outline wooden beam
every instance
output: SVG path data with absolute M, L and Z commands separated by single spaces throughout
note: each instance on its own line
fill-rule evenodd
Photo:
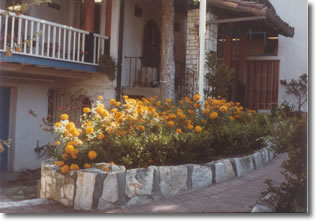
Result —
M 56 69 L 45 67 L 30 65 L 21 64 L 19 63 L 2 62 L 0 63 L 1 69 L 1 75 L 5 72 L 21 73 L 21 74 L 32 76 L 39 76 L 43 77 L 69 79 L 82 80 L 86 80 L 91 79 L 91 73 L 79 72 L 72 72 L 66 69 Z
M 212 24 L 229 23 L 242 22 L 246 21 L 263 20 L 267 18 L 264 16 L 249 16 L 251 17 L 247 17 L 231 18 L 226 19 L 212 20 L 207 22 L 207 24 Z

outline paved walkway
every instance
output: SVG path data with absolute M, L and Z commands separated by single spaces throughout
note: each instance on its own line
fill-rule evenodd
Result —
M 258 169 L 250 172 L 246 175 L 232 179 L 232 180 L 212 186 L 206 189 L 188 193 L 162 200 L 152 202 L 148 204 L 135 206 L 127 208 L 102 211 L 95 211 L 91 213 L 130 213 L 134 214 L 143 213 L 147 214 L 152 213 L 219 213 L 246 212 L 250 212 L 251 208 L 260 197 L 262 192 L 268 187 L 263 183 L 267 179 L 272 179 L 275 185 L 279 185 L 284 179 L 280 172 L 281 171 L 280 164 L 286 159 L 286 155 L 283 154 L 278 156 L 269 163 Z M 1 209 L 0 212 L 5 213 L 79 213 L 84 211 L 77 211 L 65 207 L 55 202 L 43 205 Z

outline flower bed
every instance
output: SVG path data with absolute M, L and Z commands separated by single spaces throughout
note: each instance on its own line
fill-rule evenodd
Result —
M 207 98 L 204 102 L 200 101 L 200 95 L 195 95 L 193 99 L 187 97 L 177 103 L 170 99 L 160 100 L 154 97 L 140 100 L 130 99 L 125 95 L 122 103 L 115 100 L 110 100 L 110 109 L 105 109 L 102 96 L 92 107 L 83 108 L 83 113 L 77 125 L 71 121 L 71 115 L 67 113 L 62 114 L 60 121 L 55 123 L 54 129 L 57 135 L 55 154 L 56 160 L 55 165 L 60 166 L 62 173 L 93 167 L 95 163 L 104 162 L 114 162 L 127 168 L 138 168 L 151 166 L 174 165 L 192 163 L 201 164 L 212 160 L 234 156 L 249 154 L 264 147 L 265 143 L 264 137 L 270 134 L 269 117 L 263 114 L 259 114 L 252 110 L 246 110 L 238 103 L 230 102 L 224 99 Z
M 41 198 L 47 198 L 55 200 L 66 206 L 80 210 L 90 210 L 94 209 L 101 210 L 111 208 L 121 207 L 147 203 L 151 201 L 165 198 L 187 192 L 205 188 L 211 185 L 220 183 L 236 176 L 240 176 L 269 162 L 274 156 L 274 152 L 268 148 L 263 148 L 253 154 L 238 158 L 225 159 L 211 162 L 200 165 L 196 164 L 187 164 L 175 166 L 150 166 L 146 168 L 131 169 L 126 170 L 124 166 L 120 166 L 106 163 L 101 163 L 95 164 L 95 168 L 82 169 L 63 174 L 58 166 L 54 165 L 54 160 L 49 160 L 43 161 L 42 166 L 41 189 L 40 194 Z

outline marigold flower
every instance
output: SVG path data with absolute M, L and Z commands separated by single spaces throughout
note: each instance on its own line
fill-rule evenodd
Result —
M 58 140 L 56 143 L 55 141 L 55 146 L 59 146 L 60 144 L 60 142 Z
M 202 114 L 205 115 L 209 114 L 210 111 L 207 109 L 203 109 Z
M 109 164 L 114 165 L 116 164 L 112 161 L 110 162 L 109 163 Z
M 123 96 L 124 99 L 128 99 L 128 96 L 126 95 Z
M 208 122 L 206 120 L 202 119 L 201 122 L 202 124 L 206 124 Z
M 83 110 L 84 113 L 88 113 L 92 111 L 91 110 L 89 107 L 84 107 Z
M 104 139 L 105 135 L 104 134 L 100 134 L 96 137 L 100 140 Z
M 186 103 L 190 103 L 190 101 L 191 101 L 189 97 L 185 97 L 185 101 Z
M 78 165 L 76 164 L 71 164 L 70 169 L 71 171 L 78 170 L 80 169 Z
M 78 137 L 80 134 L 80 132 L 75 128 L 74 128 L 70 131 L 73 137 Z
M 218 113 L 216 112 L 212 112 L 210 115 L 211 120 L 212 119 L 216 119 L 218 117 Z
M 158 106 L 162 105 L 161 104 L 161 101 L 159 101 L 155 104 Z
M 153 162 L 153 160 L 149 159 L 148 162 L 148 164 L 152 164 Z
M 193 100 L 196 102 L 200 100 L 201 99 L 201 95 L 197 94 L 195 96 L 194 94 Z
M 233 121 L 236 119 L 232 116 L 229 116 L 229 118 L 232 122 Z
M 116 104 L 116 100 L 114 99 L 110 99 L 110 104 L 113 106 L 117 105 Z
M 64 161 L 56 161 L 53 163 L 57 166 L 63 166 L 64 165 Z
M 117 107 L 118 107 L 122 104 L 120 102 L 116 102 L 115 105 Z
M 70 154 L 74 151 L 75 147 L 72 145 L 67 145 L 65 149 L 65 152 Z
M 140 131 L 144 131 L 145 130 L 144 126 L 140 125 L 139 124 L 138 128 Z
M 103 97 L 102 96 L 98 96 L 98 100 L 103 100 Z
M 97 153 L 94 151 L 89 151 L 88 154 L 89 159 L 93 160 L 97 157 Z
M 196 132 L 199 133 L 203 130 L 202 129 L 200 126 L 196 126 L 195 129 Z
M 115 108 L 111 110 L 112 113 L 116 113 L 118 110 L 119 109 Z
M 187 125 L 187 128 L 191 130 L 193 129 L 193 125 L 192 124 L 188 124 L 190 125 Z
M 175 123 L 172 121 L 168 121 L 167 125 L 169 128 L 173 128 Z
M 62 125 L 62 123 L 60 122 L 56 122 L 55 125 L 55 127 L 61 127 Z
M 70 131 L 71 129 L 75 128 L 75 124 L 72 122 L 71 122 L 66 125 L 66 129 Z
M 189 109 L 188 112 L 189 114 L 194 115 L 195 113 L 193 110 Z
M 61 169 L 61 172 L 64 174 L 68 172 L 69 170 L 69 166 L 68 165 L 64 165 Z
M 91 127 L 87 127 L 86 129 L 86 133 L 89 134 L 93 133 L 94 129 Z
M 240 116 L 239 115 L 235 115 L 236 120 L 237 119 L 240 119 Z
M 107 110 L 103 110 L 102 113 L 99 113 L 104 117 L 109 117 L 110 115 L 108 111 Z
M 219 108 L 221 112 L 225 113 L 223 112 L 227 112 L 228 109 L 227 106 L 224 105 Z
M 67 159 L 69 155 L 66 153 L 62 154 L 61 156 L 63 160 L 67 160 Z
M 67 114 L 63 114 L 60 116 L 61 120 L 68 120 L 69 116 Z
M 106 165 L 104 168 L 104 171 L 108 172 L 109 170 L 109 169 Z
M 153 117 L 158 118 L 159 116 L 159 114 L 158 113 L 154 113 L 153 116 Z
M 180 129 L 176 129 L 176 133 L 179 134 L 183 131 L 179 128 Z
M 84 145 L 83 144 L 83 143 L 80 139 L 76 139 L 78 140 L 75 140 L 75 145 L 80 146 Z
M 87 163 L 85 163 L 84 166 L 85 169 L 91 168 L 93 166 L 91 164 Z

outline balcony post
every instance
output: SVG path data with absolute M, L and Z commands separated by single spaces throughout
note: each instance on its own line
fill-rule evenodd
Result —
M 89 32 L 94 32 L 94 18 L 95 4 L 94 0 L 85 0 L 85 30 Z

